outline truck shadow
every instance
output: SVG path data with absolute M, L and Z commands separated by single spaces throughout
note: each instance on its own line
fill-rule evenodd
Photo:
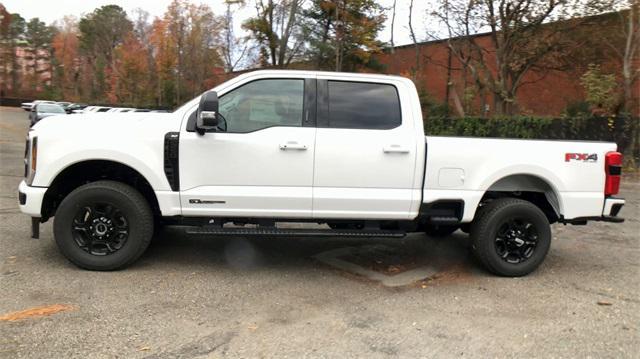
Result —
M 468 236 L 460 231 L 443 238 L 432 238 L 422 234 L 411 234 L 401 239 L 377 238 L 312 238 L 194 237 L 186 235 L 179 228 L 169 228 L 162 231 L 154 240 L 144 256 L 134 267 L 169 266 L 183 270 L 227 270 L 247 272 L 266 270 L 299 271 L 320 269 L 344 275 L 357 280 L 376 282 L 389 287 L 403 287 L 415 285 L 424 285 L 424 281 L 442 277 L 453 272 L 468 274 L 476 269 L 477 265 L 470 255 Z

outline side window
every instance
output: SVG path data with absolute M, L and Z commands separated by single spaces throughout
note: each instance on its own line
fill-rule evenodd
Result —
M 248 83 L 220 97 L 219 104 L 219 113 L 225 118 L 227 126 L 227 132 L 250 132 L 273 126 L 302 126 L 303 117 L 304 79 L 265 79 Z
M 384 84 L 380 84 L 356 82 L 328 81 L 329 115 L 329 128 L 388 129 L 398 127 L 401 123 L 401 117 L 399 97 L 395 86 Z

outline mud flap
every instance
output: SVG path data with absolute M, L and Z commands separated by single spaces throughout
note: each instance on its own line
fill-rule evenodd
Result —
M 34 239 L 39 239 L 39 227 L 41 219 L 42 218 L 36 217 L 31 217 L 31 227 L 32 233 L 31 237 Z

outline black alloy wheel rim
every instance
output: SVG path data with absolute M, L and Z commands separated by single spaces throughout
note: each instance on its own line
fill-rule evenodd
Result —
M 518 264 L 526 261 L 531 258 L 538 243 L 538 231 L 535 225 L 529 220 L 521 218 L 512 218 L 505 221 L 500 225 L 495 238 L 495 248 L 496 252 L 501 259 L 512 264 Z
M 86 252 L 98 256 L 103 256 L 113 254 L 122 248 L 126 242 L 129 236 L 129 223 L 122 211 L 113 205 L 108 203 L 93 203 L 80 208 L 77 212 L 73 220 L 72 225 L 73 237 L 77 245 Z

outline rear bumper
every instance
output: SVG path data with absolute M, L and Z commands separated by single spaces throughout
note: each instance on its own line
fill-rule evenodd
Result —
M 46 192 L 47 188 L 41 187 L 36 187 L 28 186 L 25 181 L 22 181 L 19 186 L 18 191 L 19 205 L 21 212 L 28 215 L 32 217 L 41 217 L 41 212 L 44 196 Z
M 620 223 L 624 222 L 624 218 L 617 216 L 625 203 L 625 200 L 621 198 L 609 197 L 605 199 L 602 214 L 601 216 L 585 217 L 581 217 L 563 221 L 564 223 L 568 223 L 577 225 L 581 225 L 585 224 L 589 221 L 602 221 L 607 222 Z
M 605 203 L 603 209 L 603 216 L 607 216 L 616 217 L 624 205 L 625 204 L 625 200 L 621 198 L 610 197 L 605 199 Z

